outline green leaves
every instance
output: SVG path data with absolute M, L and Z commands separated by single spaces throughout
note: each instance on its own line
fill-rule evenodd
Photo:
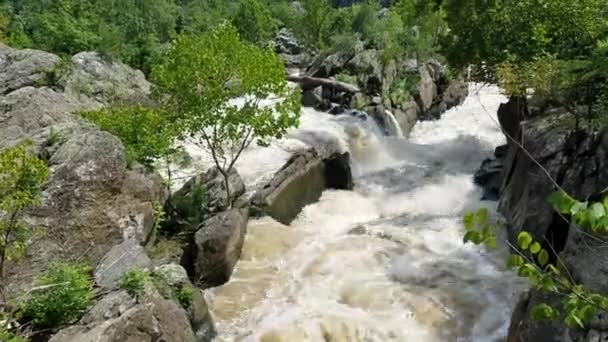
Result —
M 53 328 L 65 323 L 78 319 L 85 311 L 93 301 L 94 296 L 93 285 L 93 281 L 90 274 L 91 270 L 88 266 L 77 264 L 53 264 L 45 274 L 37 279 L 36 284 L 37 286 L 32 293 L 30 298 L 24 303 L 21 309 L 26 317 L 30 318 L 37 329 Z
M 523 250 L 527 250 L 532 242 L 533 242 L 533 238 L 532 237 L 528 232 L 524 231 L 523 231 L 519 233 L 518 238 L 518 243 L 519 247 Z
M 5 214 L 0 216 L 0 279 L 6 260 L 13 260 L 25 254 L 27 241 L 33 235 L 34 229 L 21 220 L 21 214 L 26 209 L 40 205 L 40 195 L 42 186 L 48 180 L 49 170 L 45 163 L 36 156 L 28 152 L 31 142 L 27 142 L 0 152 L 0 211 Z
M 530 311 L 530 315 L 532 319 L 540 321 L 551 320 L 555 319 L 559 316 L 559 312 L 545 303 L 541 303 L 532 307 Z
M 465 243 L 471 242 L 478 245 L 484 243 L 490 248 L 496 248 L 496 238 L 493 233 L 497 228 L 496 224 L 491 224 L 488 220 L 488 210 L 485 208 L 480 208 L 476 213 L 470 212 L 465 214 L 463 218 L 463 224 L 466 231 L 462 241 Z
M 146 108 L 141 106 L 119 106 L 106 108 L 96 111 L 82 112 L 82 116 L 95 124 L 101 129 L 110 133 L 119 138 L 125 147 L 128 165 L 131 165 L 136 162 L 151 168 L 158 158 L 167 156 L 176 152 L 173 146 L 176 139 L 179 134 L 179 128 L 168 113 L 157 109 Z

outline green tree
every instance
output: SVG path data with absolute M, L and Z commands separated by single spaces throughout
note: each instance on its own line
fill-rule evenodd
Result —
M 332 15 L 333 11 L 327 0 L 303 0 L 302 3 L 303 11 L 296 31 L 307 45 L 314 48 L 321 49 L 324 47 L 324 31 L 327 26 L 328 22 Z
M 210 150 L 215 164 L 224 178 L 229 199 L 230 195 L 228 175 L 244 149 L 257 139 L 258 144 L 265 144 L 270 137 L 279 138 L 298 123 L 300 104 L 298 94 L 290 90 L 285 79 L 285 69 L 280 59 L 269 49 L 262 49 L 251 43 L 241 40 L 235 28 L 226 23 L 197 38 L 181 35 L 161 63 L 154 71 L 154 77 L 167 110 L 175 114 L 174 119 L 191 138 Z M 283 98 L 273 105 L 265 106 L 260 103 L 270 95 L 275 95 Z M 235 97 L 241 97 L 241 103 L 235 102 Z
M 48 178 L 48 169 L 45 163 L 27 151 L 30 144 L 25 143 L 0 152 L 0 273 L 0 277 L 2 277 L 6 261 L 14 259 L 24 254 L 27 241 L 32 236 L 32 229 L 20 219 L 26 210 L 40 204 L 40 196 L 41 188 Z
M 236 14 L 232 20 L 233 25 L 234 25 L 242 38 L 258 45 L 265 46 L 269 41 L 273 39 L 277 31 L 277 27 L 272 17 L 269 9 L 263 1 L 257 0 L 241 0 Z

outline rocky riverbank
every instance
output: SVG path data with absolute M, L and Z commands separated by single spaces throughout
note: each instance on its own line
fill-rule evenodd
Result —
M 514 98 L 501 106 L 498 113 L 500 122 L 504 131 L 527 150 L 530 156 L 511 139 L 507 145 L 497 149 L 495 159 L 485 161 L 476 178 L 477 182 L 485 186 L 487 196 L 498 195 L 500 212 L 506 217 L 509 238 L 514 241 L 521 230 L 527 230 L 539 241 L 544 241 L 545 248 L 553 248 L 563 264 L 560 268 L 567 268 L 574 280 L 593 292 L 608 293 L 608 283 L 604 276 L 608 270 L 605 261 L 608 255 L 600 243 L 558 215 L 547 202 L 547 197 L 556 189 L 549 176 L 568 193 L 578 199 L 598 200 L 608 185 L 608 172 L 605 164 L 608 156 L 608 132 L 585 128 L 573 133 L 574 119 L 572 115 L 558 109 L 542 112 L 526 104 L 524 100 Z M 583 331 L 569 329 L 559 320 L 549 323 L 534 322 L 529 316 L 531 307 L 540 302 L 559 303 L 560 298 L 532 289 L 522 297 L 513 315 L 508 340 L 513 342 L 550 341 L 602 341 L 608 338 L 608 331 L 605 317 L 601 316 L 594 320 L 588 328 Z
M 367 113 L 383 128 L 386 135 L 401 136 L 407 137 L 418 120 L 428 120 L 437 119 L 445 111 L 462 103 L 468 94 L 468 86 L 461 78 L 452 78 L 445 67 L 434 59 L 422 62 L 414 59 L 399 59 L 383 65 L 381 52 L 375 49 L 364 49 L 351 53 L 343 52 L 314 56 L 306 51 L 288 31 L 281 31 L 275 42 L 276 50 L 283 58 L 289 70 L 300 77 L 292 79 L 299 83 L 303 90 L 303 105 L 334 114 L 341 114 L 355 110 Z

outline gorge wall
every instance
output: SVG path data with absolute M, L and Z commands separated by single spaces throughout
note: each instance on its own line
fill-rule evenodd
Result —
M 503 130 L 517 142 L 509 140 L 508 145 L 496 150 L 496 159 L 486 161 L 477 175 L 478 182 L 483 183 L 489 193 L 499 193 L 499 211 L 506 217 L 509 238 L 515 242 L 519 232 L 525 230 L 529 232 L 549 250 L 554 249 L 562 263 L 561 268 L 567 268 L 574 281 L 583 285 L 591 291 L 604 293 L 608 292 L 608 280 L 606 276 L 608 269 L 608 254 L 602 243 L 585 233 L 577 226 L 566 221 L 557 214 L 547 202 L 547 197 L 556 189 L 550 177 L 568 193 L 580 200 L 600 200 L 608 184 L 607 158 L 608 154 L 608 132 L 586 128 L 574 133 L 574 116 L 559 109 L 541 114 L 522 99 L 512 98 L 509 102 L 502 105 L 499 110 L 499 119 Z M 530 308 L 539 303 L 559 304 L 561 299 L 533 289 L 522 297 L 513 315 L 508 342 L 552 341 L 603 341 L 608 337 L 607 322 L 601 315 L 584 331 L 570 330 L 562 323 L 563 319 L 547 323 L 533 321 L 530 317 Z M 529 153 L 523 152 L 520 143 Z

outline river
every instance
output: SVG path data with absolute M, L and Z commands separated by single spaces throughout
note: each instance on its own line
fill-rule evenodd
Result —
M 268 218 L 250 220 L 241 258 L 230 281 L 223 286 L 205 291 L 219 334 L 217 341 L 259 341 L 263 342 L 322 341 L 410 341 L 414 342 L 447 341 L 502 341 L 506 335 L 511 311 L 523 286 L 514 273 L 504 270 L 505 247 L 492 251 L 462 243 L 462 215 L 467 211 L 486 206 L 495 217 L 496 203 L 479 201 L 483 192 L 472 181 L 474 171 L 504 140 L 495 120 L 497 107 L 506 100 L 496 87 L 471 85 L 470 95 L 463 104 L 446 112 L 439 121 L 418 122 L 409 139 L 383 137 L 371 119 L 331 115 L 304 108 L 300 127 L 268 148 L 251 147 L 236 165 L 250 189 L 264 182 L 282 165 L 292 152 L 305 146 L 326 146 L 351 152 L 356 187 L 354 191 L 325 191 L 318 203 L 307 206 L 289 227 Z

